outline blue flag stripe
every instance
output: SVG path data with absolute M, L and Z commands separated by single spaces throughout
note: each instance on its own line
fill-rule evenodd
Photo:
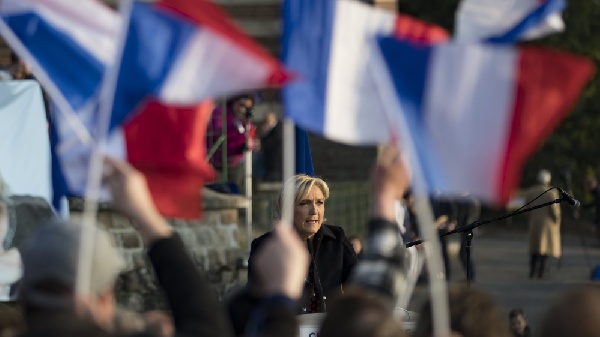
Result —
M 130 23 L 116 87 L 113 111 L 110 124 L 111 129 L 123 123 L 141 101 L 148 98 L 148 94 L 158 94 L 174 63 L 198 27 L 191 23 L 158 10 L 151 4 L 135 2 L 132 10 Z
M 41 67 L 46 70 L 47 74 L 75 110 L 82 108 L 94 94 L 102 77 L 104 66 L 75 41 L 47 23 L 44 19 L 33 13 L 3 16 L 4 20 L 15 34 L 28 49 L 31 54 L 35 55 Z
M 284 27 L 283 36 L 283 59 L 285 66 L 300 76 L 298 80 L 283 88 L 283 98 L 286 115 L 291 117 L 299 124 L 312 131 L 322 134 L 324 126 L 327 89 L 327 79 L 335 13 L 335 1 L 311 0 L 285 0 L 283 8 Z

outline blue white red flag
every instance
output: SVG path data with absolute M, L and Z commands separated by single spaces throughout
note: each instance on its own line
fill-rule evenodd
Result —
M 387 106 L 395 116 L 401 117 L 405 125 L 400 134 L 404 142 L 412 144 L 409 157 L 418 162 L 429 190 L 448 194 L 461 195 L 467 192 L 488 202 L 503 204 L 508 201 L 510 194 L 518 185 L 523 164 L 566 115 L 577 100 L 581 91 L 594 72 L 594 66 L 589 60 L 553 50 L 531 47 L 517 48 L 501 45 L 467 45 L 456 43 L 417 48 L 387 36 L 379 42 L 386 66 L 382 73 L 391 89 Z
M 561 15 L 566 6 L 565 0 L 528 0 L 508 1 L 486 0 L 463 0 L 459 6 L 456 16 L 456 39 L 465 42 L 471 42 L 490 41 L 502 43 L 514 43 L 520 40 L 537 38 L 564 30 L 564 24 Z
M 382 113 L 383 106 L 371 75 L 370 68 L 378 60 L 375 54 L 377 52 L 376 35 L 392 35 L 420 44 L 427 44 L 444 41 L 448 38 L 448 34 L 440 28 L 404 15 L 398 15 L 351 0 L 285 0 L 284 5 L 284 26 L 283 59 L 287 68 L 298 74 L 298 79 L 283 89 L 284 112 L 301 127 L 334 140 L 354 144 L 369 144 L 386 143 L 389 138 L 389 125 Z
M 67 120 L 73 126 L 78 138 L 88 143 L 92 141 L 90 135 L 80 120 L 91 118 L 90 111 L 96 104 L 97 92 L 104 73 L 105 66 L 114 62 L 116 51 L 116 37 L 121 25 L 120 17 L 112 10 L 100 2 L 92 0 L 78 1 L 76 7 L 71 0 L 7 0 L 0 2 L 0 34 L 11 47 L 31 69 L 35 76 L 63 114 L 59 117 Z M 87 116 L 76 118 L 75 113 Z
M 114 106 L 110 127 L 118 126 L 148 100 L 157 100 L 165 104 L 183 106 L 194 105 L 205 99 L 253 89 L 280 85 L 286 82 L 289 77 L 279 62 L 265 51 L 247 35 L 237 28 L 219 7 L 206 0 L 162 0 L 155 3 L 134 2 L 128 22 L 128 30 L 120 63 L 120 70 L 115 92 Z
M 279 63 L 231 23 L 219 8 L 205 0 L 183 1 L 167 0 L 152 4 L 135 4 L 129 22 L 129 34 L 123 53 L 116 51 L 121 20 L 120 16 L 100 3 L 92 0 L 78 0 L 76 7 L 71 0 L 7 0 L 0 3 L 0 31 L 12 47 L 32 69 L 61 111 L 71 111 L 75 114 L 54 113 L 55 148 L 70 194 L 83 195 L 86 184 L 89 160 L 94 140 L 97 116 L 95 107 L 105 70 L 114 65 L 117 53 L 121 54 L 123 73 L 119 74 L 109 140 L 101 146 L 108 154 L 128 160 L 145 174 L 157 205 L 163 215 L 175 217 L 198 217 L 201 203 L 199 199 L 202 181 L 212 179 L 215 175 L 205 159 L 204 136 L 210 107 L 198 103 L 210 97 L 285 82 L 286 75 Z M 91 135 L 92 142 L 84 142 L 78 130 Z M 67 120 L 73 121 L 72 115 L 81 127 L 75 128 Z M 186 192 L 186 196 L 172 198 L 179 192 Z M 152 137 L 147 134 L 152 129 Z

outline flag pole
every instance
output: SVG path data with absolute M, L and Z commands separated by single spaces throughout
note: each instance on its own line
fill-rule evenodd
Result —
M 293 227 L 293 211 L 295 196 L 294 185 L 290 184 L 286 185 L 285 182 L 289 180 L 294 175 L 295 171 L 296 148 L 295 147 L 295 126 L 293 121 L 286 117 L 283 122 L 283 189 L 283 195 L 281 207 L 282 207 L 282 220 L 287 224 Z
M 419 161 L 416 155 L 416 150 L 401 111 L 391 111 L 391 107 L 400 106 L 395 92 L 389 89 L 394 87 L 388 73 L 380 65 L 386 64 L 379 48 L 375 44 L 373 55 L 377 62 L 369 62 L 369 68 L 384 108 L 382 112 L 390 125 L 397 131 L 399 149 L 408 154 L 413 176 L 413 189 L 415 197 L 416 211 L 422 236 L 427 241 L 424 247 L 429 277 L 429 287 L 432 306 L 433 332 L 435 337 L 450 336 L 450 329 L 446 279 L 441 256 L 441 247 L 434 223 L 433 212 L 430 202 L 427 184 Z
M 248 239 L 248 252 L 251 248 L 251 244 L 253 237 L 252 218 L 253 214 L 252 209 L 253 205 L 252 200 L 253 195 L 252 186 L 252 150 L 248 148 L 245 152 L 245 195 L 247 199 L 246 212 L 246 227 Z M 250 140 L 250 121 L 248 120 L 245 131 L 246 141 Z
M 108 134 L 112 112 L 115 89 L 129 23 L 130 16 L 133 4 L 131 0 L 123 0 L 119 9 L 123 18 L 118 48 L 113 65 L 107 65 L 101 85 L 98 106 L 96 137 L 96 146 L 93 148 L 89 164 L 85 194 L 84 209 L 82 221 L 81 242 L 79 250 L 76 290 L 78 294 L 86 295 L 90 293 L 92 264 L 95 240 L 96 223 L 103 168 L 103 147 Z

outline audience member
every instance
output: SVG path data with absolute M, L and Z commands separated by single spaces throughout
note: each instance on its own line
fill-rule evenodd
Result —
M 22 334 L 24 330 L 24 325 L 23 316 L 20 309 L 16 303 L 12 302 L 0 302 L 0 337 L 16 337 Z
M 334 301 L 322 324 L 319 336 L 324 337 L 342 336 L 361 337 L 401 337 L 407 335 L 401 325 L 394 317 L 394 306 L 405 281 L 403 261 L 405 250 L 399 225 L 396 221 L 396 201 L 402 197 L 409 184 L 408 177 L 402 165 L 398 151 L 394 145 L 385 148 L 379 158 L 371 177 L 372 201 L 371 218 L 368 225 L 368 232 L 362 258 L 354 270 L 347 291 Z
M 510 311 L 509 313 L 510 329 L 514 336 L 515 337 L 531 337 L 531 332 L 529 327 L 528 322 L 525 316 L 524 310 L 520 308 L 517 308 Z
M 281 181 L 282 177 L 282 147 L 283 139 L 282 134 L 283 130 L 281 123 L 279 122 L 275 113 L 270 112 L 265 115 L 265 120 L 259 134 L 260 135 L 261 151 L 263 153 L 265 174 L 263 179 L 266 181 Z
M 450 316 L 450 327 L 453 337 L 511 337 L 508 323 L 505 317 L 490 295 L 474 288 L 475 287 L 459 286 L 450 286 L 448 295 Z M 423 306 L 419 313 L 419 318 L 413 337 L 433 337 L 433 326 L 431 302 L 429 298 Z
M 23 254 L 24 273 L 19 290 L 19 298 L 25 308 L 26 336 L 73 336 L 77 335 L 94 336 L 113 335 L 114 296 L 112 290 L 117 273 L 123 266 L 123 260 L 111 245 L 107 234 L 100 229 L 96 230 L 89 295 L 75 292 L 81 225 L 56 219 L 43 226 L 34 235 Z M 191 258 L 187 254 L 179 237 L 173 233 L 167 222 L 160 216 L 153 203 L 143 176 L 127 163 L 106 158 L 107 174 L 105 178 L 111 190 L 115 208 L 130 218 L 148 248 L 148 256 L 154 268 L 158 281 L 165 293 L 172 311 L 176 335 L 213 336 L 231 336 L 230 326 L 206 278 L 195 266 Z
M 595 337 L 599 335 L 600 331 L 600 319 L 600 288 L 597 286 L 582 286 L 571 290 L 562 295 L 546 312 L 535 336 L 544 337 Z
M 335 337 L 339 336 L 350 337 L 405 337 L 407 335 L 402 325 L 394 316 L 393 312 L 394 306 L 390 299 L 379 294 L 368 291 L 364 289 L 351 287 L 341 296 L 333 300 L 330 311 L 322 322 L 319 337 Z
M 245 336 L 281 337 L 286 336 L 296 336 L 298 332 L 298 324 L 296 316 L 304 287 L 305 279 L 310 261 L 304 243 L 290 224 L 276 223 L 271 235 L 267 238 L 255 252 L 254 258 L 255 266 L 254 273 L 256 280 L 256 289 L 260 295 L 260 299 L 256 308 L 251 314 L 245 327 Z

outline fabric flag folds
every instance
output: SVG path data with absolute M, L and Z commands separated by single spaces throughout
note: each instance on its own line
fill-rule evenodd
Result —
M 196 104 L 204 99 L 256 88 L 281 85 L 290 77 L 277 60 L 267 53 L 248 36 L 231 23 L 227 16 L 215 5 L 205 0 L 164 0 L 153 4 L 137 2 L 133 2 L 115 93 L 114 106 L 110 127 L 118 125 L 134 113 L 139 104 L 150 99 L 155 99 L 165 104 L 184 106 Z
M 565 0 L 530 0 L 508 1 L 486 0 L 462 0 L 456 14 L 456 39 L 465 42 L 477 42 L 487 40 L 502 43 L 513 43 L 520 40 L 537 38 L 564 30 L 564 23 L 560 15 L 566 6 Z
M 416 153 L 408 157 L 418 158 L 429 189 L 456 195 L 467 192 L 488 202 L 499 204 L 507 202 L 512 191 L 518 185 L 522 167 L 528 157 L 552 131 L 571 109 L 594 70 L 593 63 L 583 58 L 547 49 L 530 47 L 518 48 L 496 45 L 464 45 L 452 43 L 438 46 L 417 48 L 393 38 L 380 38 L 379 42 L 386 65 L 387 82 L 392 84 L 394 95 L 387 106 L 396 116 L 403 117 Z
M 374 56 L 377 47 L 375 36 L 382 34 L 407 39 L 415 43 L 426 44 L 445 41 L 449 35 L 442 29 L 407 16 L 401 16 L 354 1 L 306 0 L 285 0 L 284 5 L 284 23 L 283 56 L 284 64 L 292 71 L 298 74 L 299 79 L 283 88 L 283 97 L 285 113 L 304 129 L 323 135 L 332 140 L 355 144 L 374 144 L 387 142 L 389 138 L 389 123 L 381 113 L 383 106 L 375 87 L 369 68 L 378 61 Z
M 78 1 L 76 7 L 71 0 L 2 0 L 0 4 L 0 33 L 15 52 L 31 67 L 32 71 L 58 107 L 62 114 L 62 118 L 70 124 L 80 141 L 90 143 L 91 139 L 89 132 L 73 113 L 88 113 L 97 102 L 95 99 L 106 65 L 114 61 L 116 53 L 116 38 L 121 22 L 120 17 L 111 9 L 99 2 L 88 0 Z
M 70 195 L 84 195 L 90 154 L 98 142 L 95 136 L 98 116 L 97 104 L 101 84 L 107 70 L 119 66 L 122 72 L 118 78 L 109 139 L 100 145 L 106 153 L 127 160 L 145 174 L 157 206 L 164 216 L 194 218 L 200 215 L 200 200 L 201 180 L 212 180 L 215 174 L 205 161 L 204 137 L 206 124 L 205 110 L 210 110 L 209 103 L 201 104 L 205 99 L 242 90 L 259 88 L 285 82 L 287 75 L 279 63 L 231 23 L 218 7 L 205 0 L 182 1 L 166 0 L 151 4 L 135 4 L 131 19 L 123 18 L 99 2 L 91 0 L 79 0 L 75 6 L 71 0 L 3 0 L 0 4 L 0 33 L 25 62 L 32 65 L 33 73 L 42 83 L 57 107 L 53 113 L 52 136 L 56 142 L 57 166 L 62 172 Z M 118 51 L 119 30 L 123 19 L 132 24 L 124 51 Z M 175 198 L 172 193 L 181 192 L 191 199 L 185 204 L 183 194 Z

